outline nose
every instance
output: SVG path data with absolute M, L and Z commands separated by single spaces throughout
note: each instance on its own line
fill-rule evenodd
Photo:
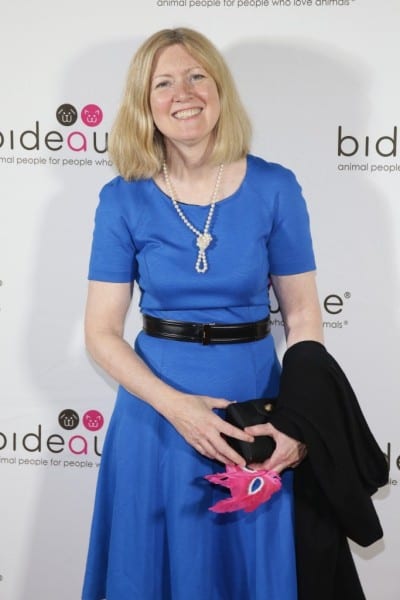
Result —
M 187 78 L 183 78 L 176 81 L 175 86 L 174 95 L 176 100 L 182 101 L 187 99 L 191 97 L 192 93 L 192 87 L 190 81 L 187 80 Z

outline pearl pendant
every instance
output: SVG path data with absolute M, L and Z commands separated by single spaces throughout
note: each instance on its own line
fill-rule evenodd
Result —
M 199 249 L 203 252 L 207 249 L 213 238 L 212 237 L 209 233 L 203 233 L 200 235 L 198 235 L 196 243 Z

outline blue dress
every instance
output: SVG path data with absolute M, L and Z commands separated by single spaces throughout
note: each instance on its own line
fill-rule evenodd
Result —
M 283 489 L 253 513 L 238 512 L 224 515 L 212 513 L 207 509 L 229 492 L 204 480 L 206 474 L 223 470 L 221 465 L 201 456 L 177 433 L 173 426 L 150 406 L 120 387 L 105 441 L 98 482 L 82 600 L 295 600 L 297 596 L 293 528 L 292 477 L 289 471 L 283 475 Z M 141 292 L 140 307 L 143 313 L 158 317 L 188 321 L 233 323 L 255 321 L 269 314 L 268 275 L 290 275 L 315 269 L 307 210 L 298 183 L 290 170 L 249 155 L 245 177 L 237 192 L 217 203 L 211 227 L 213 240 L 207 252 L 209 270 L 203 275 L 194 270 L 197 254 L 194 235 L 179 218 L 170 200 L 151 179 L 127 182 L 118 176 L 103 188 L 97 210 L 89 279 L 110 282 L 137 282 Z M 134 344 L 135 350 L 158 376 L 179 390 L 234 400 L 242 400 L 277 394 L 280 369 L 271 335 L 257 342 L 210 346 L 151 337 L 141 331 Z M 196 227 L 202 231 L 209 207 L 181 203 L 181 208 Z

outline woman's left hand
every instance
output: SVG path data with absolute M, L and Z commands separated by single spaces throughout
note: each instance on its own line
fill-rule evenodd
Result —
M 276 429 L 271 423 L 267 423 L 244 428 L 246 432 L 256 437 L 266 435 L 272 437 L 276 443 L 276 447 L 272 455 L 262 463 L 255 463 L 248 465 L 255 469 L 262 469 L 271 470 L 279 473 L 288 468 L 293 468 L 299 465 L 305 457 L 307 453 L 306 445 L 290 437 Z

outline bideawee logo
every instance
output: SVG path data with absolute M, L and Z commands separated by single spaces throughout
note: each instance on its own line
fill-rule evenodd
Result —
M 345 162 L 338 163 L 337 168 L 339 172 L 352 171 L 367 171 L 371 173 L 400 174 L 400 164 L 398 161 L 398 127 L 395 125 L 384 134 L 374 135 L 369 134 L 365 135 L 355 135 L 354 132 L 339 124 L 337 131 L 337 155 L 340 160 Z
M 98 466 L 98 463 L 91 462 L 100 459 L 102 440 L 99 433 L 103 428 L 105 420 L 101 412 L 95 409 L 85 411 L 81 418 L 78 412 L 70 408 L 62 410 L 58 415 L 57 422 L 52 428 L 37 422 L 34 426 L 12 431 L 0 431 L 0 464 L 6 464 L 22 466 L 70 466 L 89 467 Z
M 71 153 L 103 155 L 108 151 L 108 132 L 100 128 L 103 121 L 103 112 L 99 104 L 89 103 L 79 109 L 71 103 L 62 103 L 54 112 L 54 124 L 44 126 L 42 121 L 36 119 L 27 127 L 0 128 L 0 163 L 21 165 L 26 164 L 36 165 L 47 164 L 65 166 L 75 164 L 83 166 L 81 158 L 75 161 L 71 157 Z M 109 160 L 103 159 L 99 164 L 112 164 Z M 55 158 L 58 152 L 62 155 L 61 159 Z M 86 158 L 86 164 L 91 160 Z M 52 154 L 43 155 L 44 152 Z

